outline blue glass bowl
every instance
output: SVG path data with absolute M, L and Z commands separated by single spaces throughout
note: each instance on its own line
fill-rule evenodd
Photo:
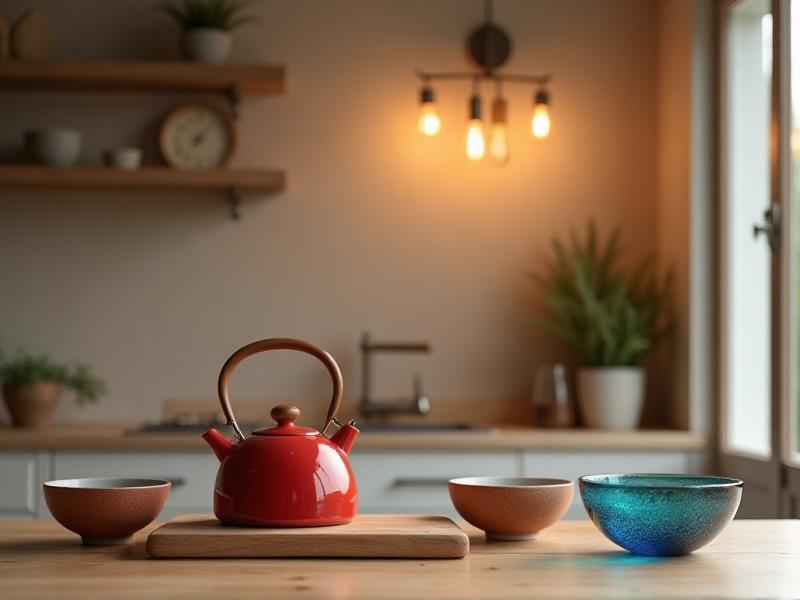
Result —
M 671 556 L 688 554 L 714 540 L 734 516 L 740 503 L 743 484 L 741 480 L 723 477 L 661 474 L 610 474 L 583 476 L 578 481 L 583 504 L 590 518 L 601 532 L 613 542 L 632 553 L 650 556 Z

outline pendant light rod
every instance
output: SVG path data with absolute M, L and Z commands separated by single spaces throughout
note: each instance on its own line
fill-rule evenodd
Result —
M 493 24 L 494 0 L 484 0 L 484 22 L 487 24 Z
M 433 81 L 456 80 L 467 80 L 472 81 L 476 79 L 485 80 L 502 81 L 511 83 L 515 83 L 539 85 L 545 85 L 551 82 L 553 78 L 550 74 L 538 75 L 500 74 L 495 72 L 491 73 L 482 73 L 473 71 L 455 72 L 424 72 L 418 69 L 416 69 L 416 76 L 425 82 Z

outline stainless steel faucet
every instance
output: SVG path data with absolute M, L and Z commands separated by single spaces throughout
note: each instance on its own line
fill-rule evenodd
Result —
M 422 380 L 419 374 L 414 375 L 413 382 L 413 398 L 409 400 L 385 401 L 376 401 L 371 398 L 372 368 L 371 360 L 374 353 L 428 353 L 432 351 L 430 345 L 427 341 L 417 342 L 377 342 L 370 339 L 369 333 L 363 333 L 361 340 L 361 374 L 362 380 L 360 410 L 365 417 L 386 416 L 397 414 L 413 414 L 422 415 L 430 412 L 430 401 L 423 391 Z

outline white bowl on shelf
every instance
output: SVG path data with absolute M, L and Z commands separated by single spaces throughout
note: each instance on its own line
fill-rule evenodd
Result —
M 140 148 L 134 147 L 122 147 L 120 148 L 110 149 L 103 152 L 103 162 L 109 167 L 125 170 L 134 170 L 139 168 L 141 164 L 142 152 Z
M 25 145 L 29 156 L 35 163 L 58 167 L 69 167 L 75 165 L 80 153 L 82 138 L 81 132 L 72 129 L 48 128 L 46 129 L 27 130 L 24 135 Z

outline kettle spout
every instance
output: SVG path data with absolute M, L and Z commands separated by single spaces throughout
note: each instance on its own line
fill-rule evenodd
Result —
M 360 432 L 353 424 L 347 424 L 342 426 L 336 434 L 330 438 L 330 441 L 341 449 L 345 454 L 349 453 L 354 443 Z
M 235 446 L 235 444 L 213 427 L 202 435 L 203 439 L 207 442 L 217 457 L 221 462 L 231 454 Z

